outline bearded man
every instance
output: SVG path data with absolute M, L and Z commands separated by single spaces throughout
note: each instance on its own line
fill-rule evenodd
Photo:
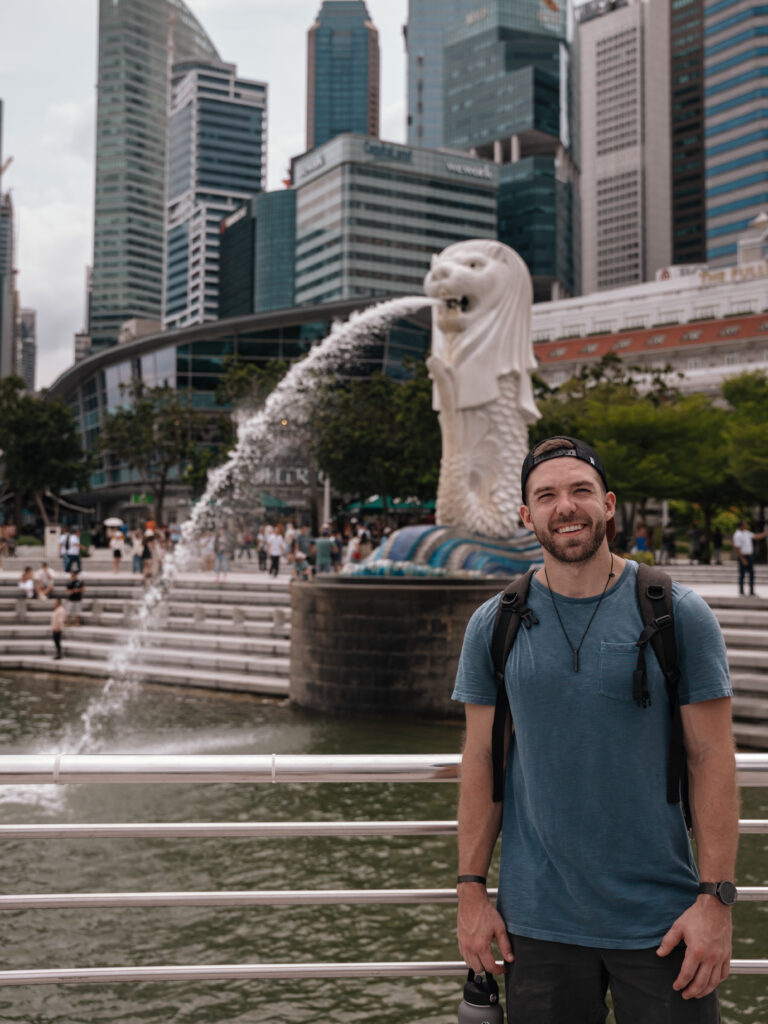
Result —
M 477 609 L 467 627 L 453 698 L 465 704 L 466 726 L 459 806 L 458 944 L 463 958 L 474 971 L 506 972 L 509 1024 L 597 1024 L 607 1019 L 606 992 L 611 991 L 617 1024 L 713 1024 L 720 1020 L 716 987 L 728 975 L 731 953 L 731 910 L 738 831 L 738 805 L 730 710 L 731 690 L 723 638 L 711 610 L 694 592 L 675 583 L 671 591 L 679 678 L 678 691 L 698 863 L 696 867 L 681 805 L 667 801 L 667 761 L 672 717 L 662 669 L 649 649 L 647 659 L 648 704 L 640 708 L 633 698 L 633 679 L 643 621 L 637 598 L 637 565 L 611 553 L 616 503 L 598 453 L 579 439 L 557 436 L 534 446 L 522 465 L 520 518 L 542 543 L 544 564 L 532 578 L 526 603 L 539 623 L 519 631 L 505 667 L 504 681 L 514 724 L 514 742 L 508 729 L 504 802 L 493 803 L 492 728 L 496 698 L 492 642 L 498 597 Z M 498 908 L 488 901 L 486 878 L 499 832 L 502 836 Z M 504 962 L 495 961 L 494 940 Z

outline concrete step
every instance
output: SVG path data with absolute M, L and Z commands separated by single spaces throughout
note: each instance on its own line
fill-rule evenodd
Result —
M 762 696 L 768 699 L 768 673 L 740 671 L 731 672 L 731 680 L 734 693 L 745 696 L 751 695 Z
M 768 702 L 762 697 L 741 696 L 735 694 L 732 701 L 732 705 L 733 717 L 741 722 L 743 720 L 764 722 L 766 727 L 766 735 L 768 738 Z
M 747 648 L 728 648 L 728 663 L 731 671 L 746 670 L 750 672 L 757 671 L 768 673 L 768 650 L 762 650 Z
M 222 671 L 216 672 L 158 666 L 154 668 L 150 676 L 145 676 L 145 681 L 162 684 L 234 692 L 244 692 L 266 696 L 288 697 L 288 677 L 254 673 L 249 675 Z M 52 654 L 44 655 L 35 654 L 21 655 L 0 654 L 0 675 L 4 671 L 28 671 L 77 675 L 107 679 L 108 669 L 106 660 L 87 659 L 68 656 L 66 652 L 62 660 L 54 660 Z
M 259 588 L 233 588 L 221 589 L 210 587 L 182 587 L 174 585 L 170 594 L 170 600 L 180 603 L 235 604 L 290 605 L 290 596 L 288 587 Z M 143 587 L 134 585 L 119 587 L 108 583 L 92 582 L 86 579 L 85 599 L 92 599 L 142 602 L 146 592 Z M 0 585 L 0 604 L 7 605 L 24 597 L 17 586 L 11 587 Z M 54 589 L 54 596 L 66 597 L 65 583 L 57 583 Z M 44 598 L 39 604 L 47 604 Z M 34 597 L 31 602 L 40 600 Z
M 768 605 L 763 609 L 754 609 L 742 607 L 732 608 L 720 607 L 716 605 L 712 608 L 722 629 L 730 627 L 738 629 L 760 629 L 768 632 Z
M 200 622 L 190 616 L 184 617 L 172 615 L 165 619 L 161 618 L 156 627 L 150 627 L 151 632 L 164 631 L 174 634 L 187 634 L 192 633 L 208 636 L 233 636 L 286 638 L 290 637 L 290 616 L 286 614 L 278 624 L 274 615 L 263 619 L 249 618 L 242 622 L 222 617 L 213 619 L 209 617 Z M 124 638 L 135 623 L 135 615 L 126 616 L 123 611 L 117 613 L 103 613 L 96 622 L 92 614 L 82 614 L 82 626 L 103 627 Z M 0 612 L 0 645 L 8 630 L 25 623 L 39 634 L 50 632 L 50 614 L 29 614 L 23 621 L 15 614 Z M 177 641 L 186 644 L 186 639 Z
M 738 748 L 759 751 L 768 751 L 768 725 L 748 722 L 734 722 L 733 727 L 734 740 Z
M 197 633 L 193 635 L 180 637 L 172 630 L 155 629 L 148 632 L 144 646 L 150 650 L 161 647 L 239 655 L 289 658 L 290 642 L 284 638 L 252 636 L 241 633 L 226 635 L 204 635 Z M 119 646 L 125 638 L 125 630 L 99 626 L 84 626 L 65 630 L 65 640 L 75 639 L 80 643 L 112 647 Z M 36 625 L 17 625 L 3 630 L 0 648 L 14 642 L 38 643 L 42 641 L 41 632 Z M 46 633 L 43 638 L 48 642 L 50 633 Z
M 174 617 L 194 617 L 197 609 L 202 609 L 204 619 L 225 619 L 242 618 L 252 621 L 274 620 L 276 616 L 281 620 L 289 620 L 291 613 L 290 605 L 245 603 L 241 604 L 212 604 L 204 602 L 193 602 L 181 603 L 174 599 L 164 603 L 162 614 Z M 124 600 L 104 600 L 87 596 L 81 600 L 81 613 L 90 615 L 107 614 L 122 616 L 135 614 L 141 606 L 140 602 Z M 23 604 L 20 617 L 18 601 L 10 602 L 0 601 L 0 616 L 12 619 L 26 618 L 31 621 L 48 621 L 53 608 L 52 602 L 32 600 Z
M 738 649 L 753 648 L 768 651 L 768 628 L 737 628 L 727 627 L 722 630 L 724 639 L 729 650 L 733 648 Z

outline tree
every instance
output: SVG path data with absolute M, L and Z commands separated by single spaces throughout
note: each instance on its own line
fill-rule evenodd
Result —
M 728 417 L 725 428 L 727 455 L 732 475 L 749 497 L 763 505 L 768 504 L 768 420 L 768 377 L 763 373 L 744 373 L 725 382 L 722 388 L 723 396 L 730 405 L 733 411 Z
M 220 405 L 237 406 L 255 410 L 263 405 L 267 397 L 289 369 L 289 364 L 281 360 L 270 360 L 263 365 L 243 361 L 234 356 L 227 356 L 223 364 L 224 372 L 216 391 L 216 402 Z
M 52 399 L 45 393 L 39 396 L 26 393 L 24 381 L 16 376 L 0 379 L 0 445 L 3 467 L 3 490 L 15 493 L 15 524 L 20 531 L 24 498 L 33 497 L 46 526 L 50 522 L 44 499 L 47 490 L 59 491 L 73 485 L 85 487 L 92 462 L 83 451 L 76 423 L 71 411 L 61 398 Z
M 177 468 L 181 473 L 194 446 L 205 440 L 206 426 L 209 416 L 192 408 L 184 395 L 168 387 L 145 388 L 140 381 L 135 381 L 124 390 L 129 404 L 106 416 L 100 433 L 100 446 L 107 456 L 124 463 L 137 471 L 143 488 L 154 495 L 154 513 L 157 520 L 162 523 L 164 502 L 170 474 Z

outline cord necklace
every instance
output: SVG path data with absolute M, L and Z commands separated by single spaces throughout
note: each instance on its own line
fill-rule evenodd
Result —
M 545 576 L 549 592 L 558 621 L 563 634 L 569 647 L 572 651 L 574 659 L 574 672 L 579 673 L 579 653 L 606 592 L 610 581 L 614 576 L 613 570 L 614 560 L 613 553 L 611 553 L 610 571 L 606 580 L 605 585 L 578 645 L 575 649 L 566 630 L 559 612 L 552 589 L 549 582 L 546 566 L 544 568 Z

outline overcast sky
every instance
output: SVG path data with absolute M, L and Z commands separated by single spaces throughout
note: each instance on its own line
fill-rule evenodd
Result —
M 22 305 L 38 310 L 37 387 L 47 386 L 73 362 L 73 335 L 85 325 L 85 267 L 91 260 L 92 236 L 98 0 L 0 0 L 0 98 L 4 103 L 3 153 L 14 158 L 1 185 L 12 192 L 16 212 L 18 284 Z M 304 151 L 306 33 L 320 9 L 321 0 L 186 0 L 225 61 L 237 64 L 239 75 L 269 83 L 268 130 L 268 188 L 280 188 L 291 156 Z M 382 69 L 381 136 L 392 141 L 405 141 L 405 59 L 402 28 L 407 16 L 407 0 L 367 0 L 368 10 L 379 31 Z

